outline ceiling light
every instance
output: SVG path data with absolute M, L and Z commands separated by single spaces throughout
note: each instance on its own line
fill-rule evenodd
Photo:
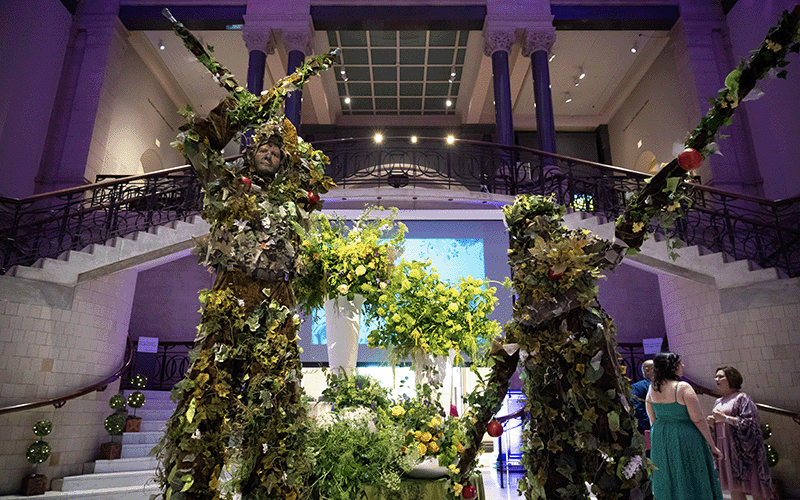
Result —
M 568 103 L 572 101 L 572 100 L 571 96 L 569 92 L 566 92 L 565 95 L 565 103 Z
M 555 54 L 551 54 L 549 58 L 548 62 L 552 62 L 555 56 Z
M 452 135 L 448 135 L 446 139 L 446 142 L 449 144 L 454 144 L 455 140 L 455 137 Z
M 574 86 L 579 86 L 580 77 L 574 77 L 573 83 L 574 81 Z
M 450 76 L 452 77 L 456 77 L 456 72 L 454 68 L 451 72 Z
M 639 34 L 635 40 L 631 48 L 631 52 L 633 53 L 637 53 L 639 46 L 639 37 L 641 37 L 641 34 Z
M 376 133 L 374 137 L 375 144 L 376 143 L 380 143 L 383 141 L 383 137 L 381 133 Z
M 347 77 L 345 69 L 341 69 L 343 70 L 340 70 L 340 74 L 344 82 L 348 81 L 348 77 Z
M 351 100 L 350 97 L 346 97 L 344 100 L 345 104 L 350 104 Z
M 165 51 L 165 46 L 162 40 L 159 40 L 158 43 L 158 48 L 163 51 L 164 49 Z
M 584 71 L 582 65 L 579 69 L 579 71 L 580 73 L 578 78 L 580 79 L 584 79 L 586 75 Z
M 452 106 L 452 101 L 448 99 L 445 104 L 446 104 L 447 108 L 448 107 Z
M 418 139 L 417 136 L 412 136 L 411 138 L 411 142 L 413 143 L 417 143 Z

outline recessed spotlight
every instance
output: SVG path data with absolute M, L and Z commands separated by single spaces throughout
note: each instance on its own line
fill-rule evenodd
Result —
M 446 104 L 447 108 L 448 107 L 452 106 L 452 101 L 448 99 L 445 104 Z
M 574 86 L 579 86 L 580 77 L 575 77 L 573 81 L 574 82 Z
M 413 143 L 417 143 L 418 141 L 418 140 L 417 136 L 412 136 L 411 138 L 411 142 Z
M 162 40 L 159 40 L 158 42 L 158 46 L 159 50 L 165 50 L 165 45 Z
M 351 100 L 351 98 L 350 97 L 346 97 L 344 100 L 345 104 L 350 104 Z
M 642 140 L 639 140 L 637 144 L 637 149 L 642 147 L 642 143 L 643 144 Z
M 566 92 L 565 95 L 565 103 L 570 103 L 572 100 L 571 96 L 569 92 Z
M 579 71 L 580 73 L 578 78 L 580 79 L 584 79 L 586 75 L 586 74 L 584 71 L 582 65 L 579 69 Z
M 446 142 L 449 144 L 454 144 L 455 140 L 455 137 L 452 135 L 448 135 L 446 139 Z
M 555 57 L 555 54 L 551 54 L 549 58 L 548 62 L 552 62 Z
M 374 137 L 375 144 L 376 143 L 381 143 L 383 140 L 383 135 L 380 133 L 376 133 Z

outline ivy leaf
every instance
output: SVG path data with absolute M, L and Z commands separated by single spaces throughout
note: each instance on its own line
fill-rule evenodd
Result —
M 787 71 L 785 70 L 780 70 L 782 71 L 778 72 L 776 76 L 777 78 L 786 79 Z
M 196 399 L 192 399 L 192 400 L 186 413 L 186 419 L 188 423 L 192 423 L 193 420 L 196 412 Z
M 180 492 L 184 492 L 188 490 L 193 485 L 194 481 L 194 477 L 190 474 L 185 474 L 187 475 L 182 476 L 181 480 L 185 482 Z
M 609 428 L 612 432 L 617 432 L 620 430 L 620 426 L 619 413 L 617 412 L 612 412 L 607 415 L 608 420 Z

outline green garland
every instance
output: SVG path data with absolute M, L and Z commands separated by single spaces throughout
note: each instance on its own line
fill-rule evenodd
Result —
M 696 128 L 689 135 L 684 146 L 699 151 L 704 157 L 712 153 L 710 146 L 721 127 L 730 125 L 734 111 L 756 85 L 757 81 L 763 79 L 775 69 L 780 68 L 775 75 L 779 78 L 786 78 L 785 68 L 789 63 L 786 58 L 789 53 L 800 53 L 800 29 L 797 24 L 800 17 L 800 5 L 790 13 L 784 10 L 778 25 L 770 29 L 765 39 L 747 62 L 743 61 L 725 79 L 725 87 L 719 91 L 716 99 L 710 99 L 711 107 Z M 661 225 L 667 228 L 689 207 L 691 184 L 687 183 L 689 175 L 674 159 L 660 170 L 643 189 L 630 197 L 624 213 L 618 218 L 616 226 L 616 237 L 628 245 L 630 253 L 636 253 L 646 238 L 652 221 L 659 219 Z

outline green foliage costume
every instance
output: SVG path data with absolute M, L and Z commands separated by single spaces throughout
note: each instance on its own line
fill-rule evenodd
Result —
M 279 113 L 285 97 L 317 72 L 332 66 L 337 53 L 326 54 L 310 60 L 258 98 L 237 84 L 230 73 L 215 60 L 186 28 L 165 12 L 185 44 L 230 94 L 206 117 L 195 116 L 189 108 L 184 113 L 188 120 L 175 146 L 187 157 L 205 191 L 202 217 L 212 225 L 208 236 L 197 241 L 199 260 L 217 275 L 212 289 L 201 291 L 200 299 L 204 306 L 190 369 L 172 393 L 178 404 L 158 449 L 162 467 L 158 477 L 164 499 L 215 499 L 240 493 L 243 499 L 293 499 L 302 497 L 311 462 L 305 450 L 306 407 L 301 386 L 301 367 L 296 337 L 299 322 L 291 279 L 300 271 L 295 257 L 308 225 L 308 213 L 321 207 L 316 194 L 326 192 L 334 183 L 323 175 L 327 157 L 297 137 L 294 126 Z M 282 146 L 282 159 L 268 175 L 259 169 L 254 153 L 266 143 Z M 253 130 L 244 158 L 228 163 L 219 152 L 232 138 L 245 143 L 245 130 Z

